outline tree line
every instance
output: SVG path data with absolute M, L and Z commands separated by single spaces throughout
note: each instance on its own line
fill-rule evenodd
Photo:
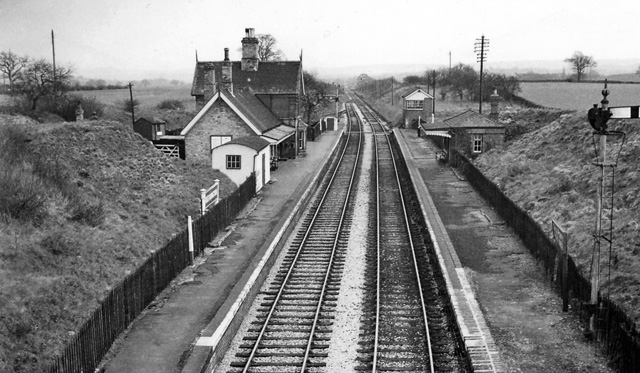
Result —
M 48 98 L 53 98 L 64 95 L 64 93 L 68 91 L 72 81 L 72 68 L 63 66 L 55 67 L 54 65 L 44 59 L 31 59 L 25 56 L 19 56 L 10 51 L 0 52 L 0 72 L 4 73 L 8 79 L 9 83 L 9 94 L 22 96 L 29 104 L 30 110 L 36 110 L 39 102 Z
M 435 70 L 428 70 L 422 75 L 410 75 L 403 78 L 402 85 L 415 85 L 426 86 L 429 91 L 436 87 L 441 100 L 449 99 L 468 100 L 478 100 L 481 94 L 483 99 L 488 99 L 495 88 L 500 96 L 506 99 L 510 99 L 522 90 L 516 77 L 493 73 L 483 73 L 483 85 L 482 94 L 479 90 L 479 73 L 470 65 L 460 63 L 450 68 L 442 68 Z M 379 97 L 391 91 L 392 87 L 399 87 L 399 82 L 393 78 L 381 79 L 377 80 L 363 74 L 358 78 L 357 89 L 365 94 Z

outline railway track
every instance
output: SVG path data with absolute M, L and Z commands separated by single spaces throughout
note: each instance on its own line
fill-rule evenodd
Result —
M 370 372 L 395 371 L 421 372 L 464 371 L 464 360 L 460 353 L 446 304 L 446 292 L 442 291 L 437 275 L 437 263 L 429 258 L 430 242 L 423 237 L 424 223 L 420 221 L 421 214 L 415 208 L 415 194 L 411 196 L 412 188 L 405 187 L 411 184 L 400 162 L 397 149 L 383 128 L 381 118 L 361 102 L 361 110 L 366 121 L 375 133 L 376 166 L 374 178 L 376 184 L 375 235 L 372 242 L 376 250 L 370 250 L 368 263 L 369 285 L 367 293 L 367 309 L 362 324 L 358 370 Z
M 442 298 L 447 295 L 431 263 L 437 263 L 434 253 L 430 254 L 428 236 L 419 206 L 393 138 L 385 131 L 382 120 L 364 103 L 347 103 L 348 130 L 341 155 L 334 160 L 296 233 L 275 272 L 263 287 L 252 317 L 237 339 L 241 339 L 225 364 L 216 368 L 215 372 L 326 372 L 347 371 L 464 372 L 464 363 L 448 312 L 450 307 Z M 359 225 L 358 248 L 366 259 L 357 292 L 360 299 L 358 316 L 345 320 L 341 308 L 345 302 L 340 290 L 347 285 L 342 283 L 345 267 L 354 270 L 359 267 L 345 261 L 350 244 L 350 228 Z M 335 365 L 336 350 L 353 349 L 348 365 Z M 343 325 L 354 325 L 353 337 L 345 342 L 343 330 L 333 330 L 336 319 Z M 356 190 L 367 190 L 361 193 L 356 199 Z M 354 211 L 359 211 L 354 222 Z
M 264 299 L 258 310 L 259 314 L 249 330 L 228 372 L 244 372 L 305 371 L 323 366 L 332 325 L 332 315 L 344 265 L 344 251 L 349 234 L 350 213 L 349 204 L 355 191 L 353 186 L 356 179 L 363 136 L 358 123 L 354 122 L 349 131 L 348 137 L 339 159 L 333 166 L 332 176 L 324 181 L 322 196 L 314 201 L 309 213 L 291 246 L 274 280 L 264 294 Z

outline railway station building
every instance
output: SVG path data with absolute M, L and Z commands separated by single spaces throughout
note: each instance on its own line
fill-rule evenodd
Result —
M 242 59 L 238 61 L 230 61 L 228 47 L 224 51 L 224 60 L 211 62 L 203 61 L 196 61 L 191 93 L 195 100 L 198 113 L 182 131 L 180 135 L 184 137 L 186 158 L 204 162 L 212 162 L 213 149 L 226 143 L 242 137 L 255 137 L 268 141 L 271 161 L 295 158 L 306 150 L 306 126 L 300 119 L 300 97 L 303 93 L 302 61 L 261 61 L 258 55 L 258 40 L 253 29 L 247 28 L 242 42 Z
M 455 147 L 459 150 L 473 154 L 479 154 L 484 152 L 495 146 L 503 144 L 505 135 L 505 126 L 498 121 L 499 103 L 501 99 L 495 88 L 493 93 L 490 98 L 491 104 L 491 113 L 487 116 L 472 110 L 467 110 L 461 113 L 440 121 L 420 123 L 417 135 L 429 138 L 445 151 L 444 154 L 448 153 L 451 147 Z

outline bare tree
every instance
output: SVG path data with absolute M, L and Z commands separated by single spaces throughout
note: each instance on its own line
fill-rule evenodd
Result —
M 8 77 L 9 81 L 9 87 L 12 92 L 15 78 L 20 72 L 28 62 L 28 58 L 19 56 L 10 51 L 6 52 L 2 51 L 4 52 L 0 52 L 0 71 L 4 73 Z
M 257 34 L 258 42 L 258 54 L 261 61 L 279 61 L 284 58 L 284 54 L 281 50 L 277 48 L 277 40 L 270 34 Z
M 321 110 L 326 103 L 333 103 L 336 98 L 331 85 L 318 79 L 315 74 L 305 71 L 304 74 L 304 80 L 305 94 L 301 96 L 302 108 L 303 114 L 306 119 L 306 123 L 311 124 L 320 119 L 322 116 Z
M 40 59 L 27 64 L 25 68 L 21 73 L 16 85 L 19 92 L 21 93 L 30 101 L 32 110 L 36 110 L 38 102 L 41 98 L 60 94 L 70 86 L 72 77 L 72 72 L 70 68 L 61 67 L 57 67 L 55 71 L 55 81 L 54 78 L 54 70 L 52 64 L 43 59 Z
M 579 80 L 580 82 L 586 70 L 592 67 L 596 67 L 597 65 L 596 61 L 594 60 L 592 56 L 586 56 L 581 52 L 577 51 L 569 58 L 565 59 L 565 62 L 569 63 L 573 71 L 575 71 L 578 82 Z

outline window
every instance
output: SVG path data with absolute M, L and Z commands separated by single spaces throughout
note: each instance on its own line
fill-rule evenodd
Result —
M 406 100 L 405 103 L 405 108 L 409 110 L 422 110 L 424 101 L 420 100 Z
M 481 135 L 476 135 L 478 134 L 474 135 L 473 136 L 473 152 L 476 153 L 481 153 L 483 148 L 483 136 Z
M 229 169 L 240 169 L 241 167 L 241 156 L 239 155 L 227 155 L 226 158 L 226 168 Z
M 231 141 L 232 137 L 233 136 L 210 136 L 210 149 L 212 149 L 225 143 Z

